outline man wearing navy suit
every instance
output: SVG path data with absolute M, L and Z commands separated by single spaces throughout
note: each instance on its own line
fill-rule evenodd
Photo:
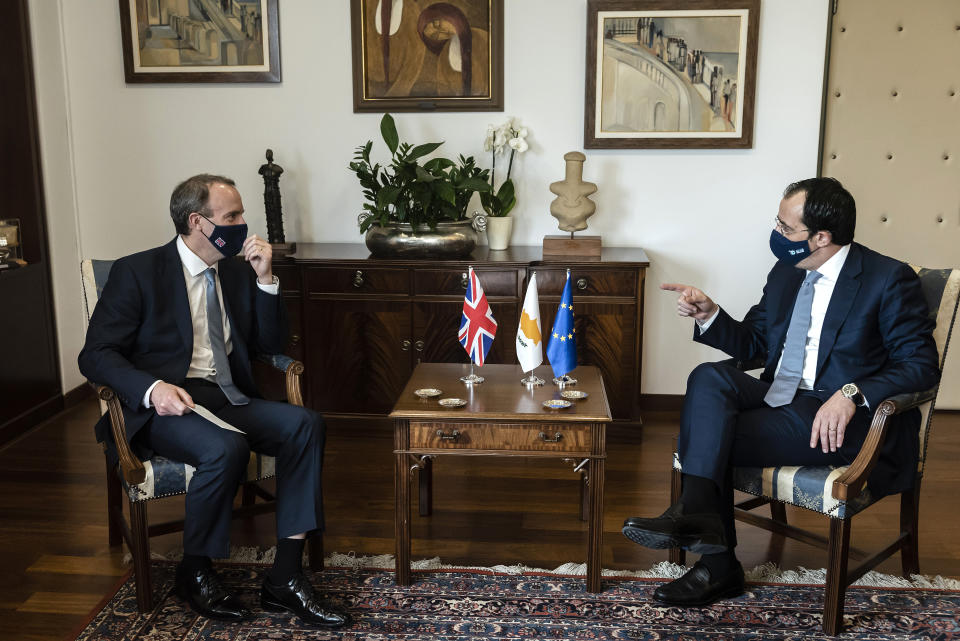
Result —
M 744 592 L 744 572 L 733 551 L 736 545 L 731 472 L 732 466 L 847 465 L 854 460 L 867 434 L 873 409 L 891 395 L 928 390 L 939 381 L 938 359 L 927 307 L 918 278 L 909 266 L 853 242 L 856 218 L 854 198 L 833 178 L 814 178 L 790 184 L 784 194 L 769 245 L 778 260 L 769 274 L 760 301 L 738 322 L 696 287 L 665 283 L 661 288 L 679 292 L 678 314 L 695 319 L 694 340 L 721 350 L 740 361 L 762 360 L 765 366 L 759 380 L 723 362 L 701 364 L 689 375 L 677 448 L 683 471 L 683 495 L 660 518 L 627 518 L 623 533 L 638 544 L 656 548 L 681 547 L 703 555 L 683 577 L 656 588 L 655 598 L 676 606 L 704 605 Z M 903 491 L 912 487 L 918 456 L 919 411 L 913 410 L 896 417 L 868 483 L 875 496 Z
M 176 590 L 194 610 L 206 617 L 237 621 L 250 615 L 241 602 L 223 588 L 211 566 L 211 557 L 229 557 L 229 530 L 233 499 L 252 450 L 276 457 L 278 554 L 261 587 L 261 603 L 266 609 L 294 611 L 304 623 L 338 628 L 348 621 L 347 615 L 318 601 L 300 566 L 306 535 L 323 528 L 321 465 L 325 435 L 322 418 L 311 410 L 259 398 L 249 361 L 256 353 L 281 353 L 286 346 L 288 327 L 277 278 L 273 275 L 271 245 L 255 235 L 248 237 L 242 201 L 232 179 L 203 173 L 183 181 L 173 192 L 169 208 L 178 237 L 165 245 L 116 260 L 89 324 L 85 345 L 78 359 L 81 372 L 91 380 L 113 387 L 122 403 L 129 445 L 144 458 L 157 454 L 195 467 L 186 496 L 183 561 L 177 569 Z M 225 430 L 192 411 L 198 403 L 241 432 Z M 97 425 L 97 434 L 116 456 L 106 415 Z M 249 267 L 232 258 L 241 252 Z

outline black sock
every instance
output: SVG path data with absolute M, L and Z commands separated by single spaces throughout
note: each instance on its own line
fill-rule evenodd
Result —
M 707 478 L 683 473 L 682 482 L 682 492 L 680 500 L 684 507 L 684 514 L 715 513 L 720 512 L 720 505 L 721 501 L 719 488 L 716 482 Z
M 212 567 L 212 565 L 210 557 L 199 555 L 184 554 L 180 566 L 184 571 L 192 574 L 200 570 Z
M 285 538 L 279 540 L 274 565 L 268 572 L 268 577 L 273 584 L 285 584 L 302 570 L 302 557 L 305 545 L 307 539 L 297 539 Z
M 732 549 L 724 552 L 713 554 L 706 554 L 701 556 L 700 562 L 704 564 L 710 572 L 711 577 L 716 580 L 725 576 L 734 571 L 738 564 L 734 551 Z

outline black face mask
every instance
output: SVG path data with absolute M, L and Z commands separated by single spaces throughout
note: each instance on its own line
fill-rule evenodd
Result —
M 207 237 L 211 243 L 223 256 L 228 258 L 237 255 L 242 250 L 243 244 L 247 236 L 248 228 L 245 223 L 234 225 L 217 225 L 211 222 L 214 226 L 213 230 Z

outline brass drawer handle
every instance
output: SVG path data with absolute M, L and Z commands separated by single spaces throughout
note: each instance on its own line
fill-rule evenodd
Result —
M 357 270 L 353 278 L 352 283 L 355 288 L 359 288 L 363 286 L 365 281 L 364 280 L 364 275 L 362 270 Z
M 544 442 L 551 443 L 557 443 L 561 441 L 563 435 L 559 432 L 555 433 L 554 438 L 548 438 L 544 432 L 540 432 L 537 437 Z
M 404 339 L 401 344 L 401 347 L 402 351 L 407 351 L 409 350 L 411 345 L 411 341 L 408 339 Z
M 436 435 L 442 440 L 446 440 L 455 442 L 459 440 L 461 434 L 458 430 L 454 430 L 449 434 L 444 433 L 441 429 L 436 430 Z
M 587 279 L 588 278 L 580 278 L 576 281 L 576 285 L 579 290 L 584 290 L 588 288 L 589 283 Z
M 290 343 L 291 345 L 295 345 L 299 343 L 301 339 L 301 338 L 299 334 L 292 334 L 290 337 Z
M 462 272 L 460 284 L 462 289 L 466 290 L 468 288 L 469 282 L 469 277 L 467 272 L 464 272 L 463 274 Z
M 425 344 L 423 340 L 417 340 L 414 344 L 415 349 L 417 352 L 421 352 L 424 350 Z

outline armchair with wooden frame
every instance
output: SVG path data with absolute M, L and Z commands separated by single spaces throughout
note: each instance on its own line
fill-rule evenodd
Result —
M 920 489 L 938 386 L 921 393 L 899 395 L 885 400 L 877 406 L 865 441 L 857 457 L 849 466 L 787 466 L 767 468 L 734 467 L 733 472 L 733 488 L 755 496 L 735 505 L 736 519 L 786 537 L 826 549 L 828 558 L 823 618 L 823 631 L 834 636 L 842 630 L 845 592 L 847 587 L 899 550 L 904 577 L 919 573 L 918 536 L 918 513 Z M 900 530 L 898 536 L 878 553 L 872 554 L 850 546 L 851 519 L 882 498 L 871 494 L 867 481 L 877 459 L 888 428 L 888 417 L 919 407 L 921 413 L 919 458 L 913 488 L 900 494 Z M 960 269 L 933 270 L 912 266 L 920 278 L 931 317 L 936 323 L 934 336 L 942 372 L 960 295 Z M 824 514 L 830 519 L 829 537 L 790 526 L 787 522 L 785 503 Z M 674 454 L 671 482 L 671 501 L 676 503 L 681 493 L 681 469 L 678 456 Z M 681 564 L 685 563 L 685 551 L 676 547 L 669 552 L 670 561 Z M 756 515 L 750 510 L 770 504 L 772 519 Z M 762 367 L 763 363 L 742 363 L 732 359 L 731 363 L 745 371 Z M 850 556 L 860 562 L 854 569 L 847 568 Z
M 183 531 L 184 520 L 147 524 L 147 501 L 185 494 L 194 470 L 190 465 L 157 455 L 142 461 L 132 452 L 127 442 L 125 426 L 120 402 L 111 388 L 94 384 L 103 413 L 109 412 L 112 437 L 117 449 L 119 461 L 111 464 L 105 444 L 109 546 L 115 546 L 126 543 L 132 554 L 138 608 L 140 612 L 149 612 L 153 606 L 149 561 L 149 537 Z M 275 462 L 273 457 L 252 452 L 241 488 L 241 505 L 233 510 L 233 518 L 251 516 L 276 510 L 275 497 L 259 483 L 275 475 Z M 97 260 L 84 260 L 81 265 L 86 317 L 88 321 L 109 274 L 113 261 Z M 300 379 L 305 367 L 302 363 L 284 355 L 263 355 L 256 357 L 284 374 L 286 398 L 289 403 L 303 407 Z M 321 571 L 323 566 L 323 552 L 322 535 L 311 536 L 308 547 L 309 563 L 312 570 Z M 122 496 L 124 492 L 128 497 L 129 523 L 124 514 Z

